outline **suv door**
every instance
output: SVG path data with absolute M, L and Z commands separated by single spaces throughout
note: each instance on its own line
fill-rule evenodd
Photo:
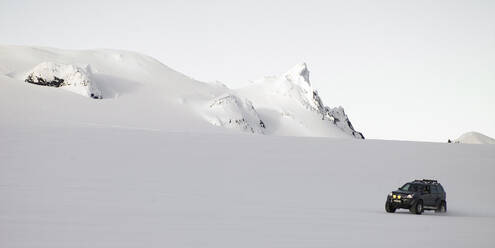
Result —
M 425 207 L 426 206 L 435 206 L 435 197 L 433 193 L 432 195 L 432 190 L 431 185 L 426 185 L 425 189 L 423 193 L 423 198 Z
M 442 199 L 442 193 L 437 185 L 431 185 L 431 192 L 433 200 L 433 202 L 434 206 L 438 206 L 439 203 Z

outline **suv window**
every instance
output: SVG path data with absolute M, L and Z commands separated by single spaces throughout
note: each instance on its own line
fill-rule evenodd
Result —
M 405 185 L 400 188 L 400 190 L 405 191 L 416 192 L 420 191 L 424 191 L 424 186 L 419 184 L 406 183 Z
M 400 190 L 405 191 L 410 191 L 411 185 L 410 183 L 407 183 L 401 187 Z
M 441 193 L 445 192 L 441 184 L 438 184 L 438 188 L 440 193 Z
M 440 192 L 437 186 L 436 185 L 432 185 L 431 188 L 431 193 L 437 194 L 435 193 L 440 193 Z

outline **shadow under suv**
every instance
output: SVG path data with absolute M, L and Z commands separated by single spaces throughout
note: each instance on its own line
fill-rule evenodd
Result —
M 424 210 L 435 210 L 435 212 L 446 212 L 447 210 L 446 193 L 441 184 L 434 180 L 424 179 L 422 180 L 416 180 L 407 183 L 397 190 L 388 194 L 385 206 L 386 212 L 393 213 L 397 209 L 409 209 L 410 212 L 416 214 L 422 214 Z

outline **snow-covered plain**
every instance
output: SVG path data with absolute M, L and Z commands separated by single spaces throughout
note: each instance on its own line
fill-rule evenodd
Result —
M 339 108 L 323 108 L 309 99 L 317 99 L 306 77 L 305 66 L 298 66 L 283 75 L 263 79 L 244 89 L 232 90 L 220 84 L 206 84 L 189 78 L 146 56 L 120 51 L 88 51 L 82 52 L 20 47 L 0 47 L 0 247 L 92 247 L 448 247 L 495 247 L 495 199 L 492 195 L 495 188 L 495 146 L 369 140 L 353 139 L 354 135 L 343 129 L 330 113 L 339 112 Z M 405 182 L 417 178 L 437 178 L 447 190 L 448 212 L 440 215 L 429 212 L 419 216 L 405 211 L 389 214 L 384 211 L 385 195 Z M 100 90 L 104 99 L 93 99 L 55 88 L 23 83 L 24 74 L 43 61 L 80 66 L 91 65 L 93 81 Z M 223 123 L 244 119 L 238 116 L 247 116 L 239 127 L 282 136 L 255 135 L 212 125 L 211 119 Z M 253 127 L 262 119 L 266 127 Z M 285 137 L 290 135 L 323 137 Z
M 493 192 L 495 188 L 495 147 L 490 145 L 456 145 L 429 143 L 343 139 L 285 137 L 233 134 L 217 134 L 169 132 L 100 127 L 60 127 L 38 127 L 2 130 L 0 136 L 0 247 L 235 247 L 387 247 L 399 245 L 405 247 L 492 247 L 495 243 L 495 214 Z M 384 203 L 387 193 L 409 180 L 424 177 L 440 179 L 447 191 L 449 212 L 440 215 L 429 212 L 419 216 L 400 211 L 394 214 L 384 213 Z

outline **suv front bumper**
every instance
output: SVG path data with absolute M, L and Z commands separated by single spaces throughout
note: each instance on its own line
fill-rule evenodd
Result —
M 387 203 L 388 203 L 394 208 L 401 208 L 408 209 L 414 205 L 416 203 L 417 199 L 413 198 L 403 198 L 399 199 L 395 198 L 395 199 L 390 196 L 388 196 L 387 199 Z

